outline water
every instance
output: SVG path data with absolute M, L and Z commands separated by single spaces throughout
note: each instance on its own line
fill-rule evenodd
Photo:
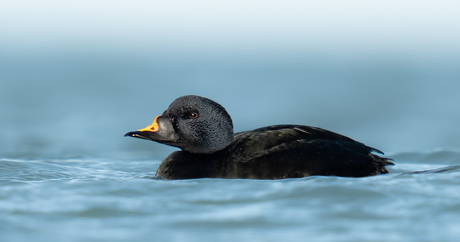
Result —
M 459 151 L 438 150 L 424 153 L 404 153 L 392 154 L 398 161 L 398 165 L 391 168 L 392 174 L 363 178 L 313 177 L 279 180 L 205 179 L 173 181 L 157 180 L 153 175 L 160 161 L 130 161 L 91 159 L 26 160 L 12 159 L 0 159 L 1 180 L 0 195 L 2 241 L 131 241 L 135 240 L 186 241 L 236 241 L 278 241 L 311 239 L 333 241 L 455 241 L 460 235 L 460 190 L 460 155 Z M 416 174 L 410 171 L 425 169 L 432 170 Z
M 333 1 L 321 2 L 288 0 L 282 2 L 234 1 L 230 4 L 207 1 L 110 1 L 66 1 L 65 5 L 54 1 L 24 2 L 7 0 L 0 9 L 0 167 L 0 241 L 351 241 L 457 241 L 460 236 L 460 128 L 460 94 L 460 31 L 459 4 L 454 2 L 386 1 Z M 221 103 L 231 115 L 237 132 L 275 124 L 299 124 L 317 126 L 343 134 L 383 151 L 396 162 L 388 175 L 364 178 L 313 177 L 272 181 L 207 179 L 168 181 L 155 179 L 154 174 L 162 159 L 176 149 L 144 140 L 122 137 L 125 132 L 145 127 L 177 97 L 189 94 L 202 95 Z

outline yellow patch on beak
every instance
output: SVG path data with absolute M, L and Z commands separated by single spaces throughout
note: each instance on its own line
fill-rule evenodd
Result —
M 137 131 L 142 131 L 157 132 L 159 130 L 159 126 L 157 122 L 157 119 L 159 116 L 160 115 L 156 116 L 152 124 L 148 126 L 145 128 L 144 128 Z

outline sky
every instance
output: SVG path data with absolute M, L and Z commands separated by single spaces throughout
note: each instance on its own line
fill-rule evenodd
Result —
M 3 36 L 0 41 L 3 51 L 48 51 L 71 46 L 76 51 L 86 50 L 109 51 L 119 49 L 149 53 L 181 50 L 193 54 L 199 51 L 206 55 L 213 55 L 213 51 L 242 52 L 260 56 L 268 48 L 279 54 L 313 50 L 325 55 L 349 54 L 355 52 L 382 54 L 390 52 L 403 51 L 417 55 L 423 59 L 423 55 L 450 54 L 459 54 L 458 43 L 460 36 L 458 29 L 460 4 L 456 1 L 294 1 L 199 1 L 87 1 L 45 1 L 3 0 L 0 9 L 0 30 Z

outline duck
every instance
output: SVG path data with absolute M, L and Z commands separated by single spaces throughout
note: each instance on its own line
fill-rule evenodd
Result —
M 195 95 L 187 95 L 176 98 L 162 114 L 155 117 L 153 123 L 145 128 L 126 133 L 125 136 L 149 140 L 182 149 L 172 153 L 163 160 L 157 169 L 156 176 L 168 180 L 208 178 L 237 179 L 275 179 L 298 178 L 313 176 L 364 177 L 388 173 L 386 165 L 393 165 L 392 159 L 379 156 L 385 153 L 340 134 L 313 126 L 288 124 L 268 126 L 248 131 L 234 133 L 232 119 L 224 107 L 211 99 Z

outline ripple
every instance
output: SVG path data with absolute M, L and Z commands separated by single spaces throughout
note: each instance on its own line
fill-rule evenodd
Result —
M 422 240 L 427 236 L 438 235 L 440 230 L 448 239 L 457 234 L 452 228 L 460 226 L 458 209 L 460 205 L 460 164 L 455 163 L 459 153 L 455 151 L 437 150 L 432 154 L 428 152 L 405 152 L 393 154 L 397 166 L 390 166 L 392 173 L 378 176 L 359 178 L 325 177 L 317 176 L 293 179 L 273 180 L 223 179 L 199 179 L 170 181 L 158 179 L 154 174 L 160 162 L 144 160 L 132 161 L 97 159 L 52 159 L 34 160 L 0 159 L 0 205 L 1 209 L 0 231 L 9 238 L 14 234 L 20 234 L 24 240 L 31 240 L 41 236 L 45 242 L 49 238 L 47 234 L 58 234 L 61 239 L 71 236 L 77 240 L 104 240 L 101 235 L 117 240 L 160 238 L 167 240 L 172 237 L 178 240 L 188 238 L 194 242 L 193 236 L 204 240 L 218 237 L 225 241 L 248 238 L 265 242 L 263 235 L 282 240 L 314 236 L 336 241 L 341 239 L 341 234 L 347 234 L 348 238 L 376 240 L 382 236 L 397 233 L 392 237 L 396 240 Z

